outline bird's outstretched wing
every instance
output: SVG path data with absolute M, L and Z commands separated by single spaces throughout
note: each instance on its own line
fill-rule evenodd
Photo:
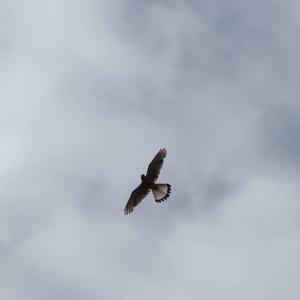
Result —
M 149 192 L 150 190 L 144 185 L 146 184 L 141 183 L 131 194 L 129 199 L 126 205 L 124 210 L 124 214 L 126 215 L 132 212 L 134 207 L 138 205 L 145 197 Z
M 160 149 L 151 162 L 148 167 L 146 176 L 147 180 L 151 182 L 155 182 L 156 181 L 158 177 L 163 164 L 163 161 L 167 154 L 167 150 L 164 148 L 162 149 Z

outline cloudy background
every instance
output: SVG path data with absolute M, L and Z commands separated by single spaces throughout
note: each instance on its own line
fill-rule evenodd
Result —
M 297 0 L 250 1 L 224 0 L 199 1 L 119 0 L 67 0 L 37 1 L 0 0 L 0 231 L 0 297 L 5 300 L 188 299 L 222 300 L 259 299 L 300 299 L 300 188 L 299 184 L 300 148 L 300 59 L 300 6 Z M 131 191 L 138 183 L 149 162 L 160 147 L 167 147 L 168 154 L 160 180 L 172 183 L 172 194 L 168 201 L 158 205 L 148 196 L 132 215 L 124 216 L 123 209 Z

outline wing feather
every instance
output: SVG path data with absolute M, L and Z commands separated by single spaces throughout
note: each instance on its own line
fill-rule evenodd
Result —
M 160 149 L 151 162 L 148 167 L 146 176 L 149 182 L 155 182 L 157 179 L 160 173 L 160 171 L 162 167 L 164 159 L 165 158 L 167 154 L 167 150 L 165 148 L 161 149 Z
M 124 214 L 126 215 L 132 212 L 135 206 L 137 206 L 146 196 L 149 192 L 150 190 L 144 185 L 146 184 L 141 183 L 131 194 L 129 199 L 126 205 L 124 210 Z

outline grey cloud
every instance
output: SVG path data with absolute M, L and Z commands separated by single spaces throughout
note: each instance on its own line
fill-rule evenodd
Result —
M 0 294 L 8 300 L 47 299 L 171 299 L 299 299 L 299 187 L 298 96 L 299 11 L 296 1 L 139 1 L 53 1 L 48 3 L 33 1 L 4 1 L 0 2 L 0 75 L 2 86 L 0 93 L 0 160 L 1 164 L 0 177 Z M 122 212 L 131 190 L 139 183 L 139 176 L 146 171 L 147 164 L 160 147 L 166 147 L 169 152 L 160 180 L 172 183 L 172 195 L 168 201 L 158 206 L 149 196 L 128 218 Z

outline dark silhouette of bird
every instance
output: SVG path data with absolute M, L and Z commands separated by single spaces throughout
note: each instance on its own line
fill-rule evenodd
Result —
M 124 214 L 126 215 L 132 212 L 135 206 L 137 206 L 146 196 L 150 191 L 152 191 L 154 198 L 156 202 L 161 202 L 165 200 L 169 197 L 171 190 L 171 185 L 167 183 L 155 183 L 158 177 L 163 164 L 164 159 L 167 154 L 167 150 L 164 148 L 160 149 L 151 162 L 148 167 L 146 175 L 141 175 L 141 184 L 132 192 L 124 210 Z

